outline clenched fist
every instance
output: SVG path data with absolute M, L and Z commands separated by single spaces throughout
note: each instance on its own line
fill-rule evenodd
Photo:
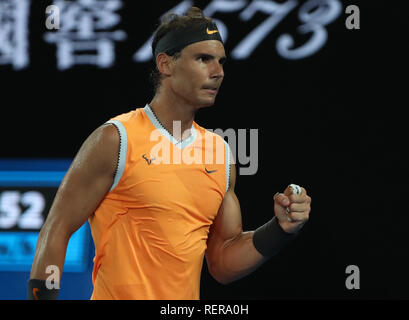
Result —
M 281 227 L 285 232 L 290 233 L 294 233 L 298 231 L 308 220 L 311 209 L 311 197 L 308 196 L 306 190 L 303 188 L 295 185 L 291 186 L 291 185 L 285 189 L 284 193 L 277 193 L 274 197 L 274 211 L 277 218 Z M 299 194 L 295 194 L 298 187 L 301 192 Z

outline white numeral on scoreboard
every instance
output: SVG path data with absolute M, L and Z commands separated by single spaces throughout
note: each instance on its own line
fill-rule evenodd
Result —
M 19 191 L 5 191 L 0 194 L 0 229 L 9 229 L 17 226 L 21 229 L 40 229 L 43 224 L 44 220 L 42 213 L 45 207 L 46 202 L 43 195 L 39 192 L 35 191 L 29 191 L 21 194 Z M 22 211 L 22 206 L 28 208 Z

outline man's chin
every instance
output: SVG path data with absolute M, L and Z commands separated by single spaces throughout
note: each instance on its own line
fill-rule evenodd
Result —
M 213 106 L 215 102 L 215 98 L 211 99 L 204 99 L 200 101 L 199 109 L 200 108 L 209 107 Z

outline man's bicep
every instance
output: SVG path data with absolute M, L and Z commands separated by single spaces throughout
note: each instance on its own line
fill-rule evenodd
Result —
M 92 214 L 112 185 L 116 168 L 119 148 L 119 135 L 116 129 L 113 125 L 105 125 L 95 130 L 87 139 L 81 147 L 74 159 L 61 184 L 58 190 L 51 208 L 47 220 L 47 225 L 56 228 L 60 228 L 61 232 L 70 234 L 78 229 L 88 218 Z
M 233 163 L 230 170 L 229 187 L 222 202 L 217 215 L 210 231 L 210 236 L 214 235 L 219 241 L 227 241 L 233 239 L 242 232 L 242 219 L 240 206 L 239 201 L 234 191 L 236 180 L 236 169 Z
M 236 195 L 233 190 L 229 190 L 226 194 L 218 214 L 214 223 L 214 228 L 213 232 L 216 232 L 218 236 L 221 240 L 225 241 L 233 239 L 242 232 L 242 220 L 240 207 L 238 199 Z

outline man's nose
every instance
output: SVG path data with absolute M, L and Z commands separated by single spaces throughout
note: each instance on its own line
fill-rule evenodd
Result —
M 214 64 L 212 72 L 212 78 L 223 78 L 224 76 L 224 72 L 223 65 L 217 61 L 215 61 Z

